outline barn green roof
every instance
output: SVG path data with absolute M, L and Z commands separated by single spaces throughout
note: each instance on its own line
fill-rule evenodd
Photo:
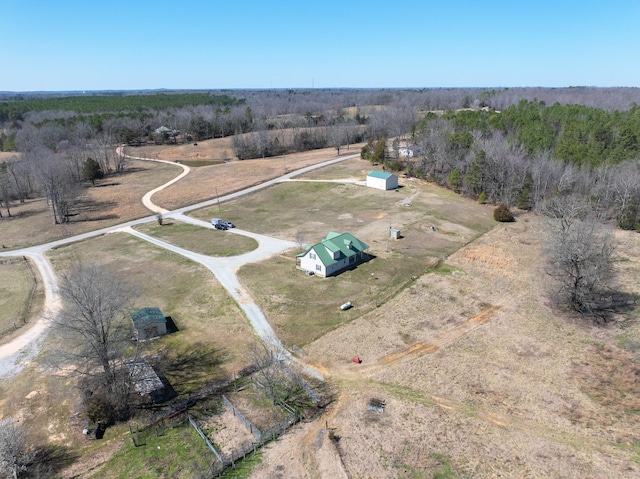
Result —
M 146 307 L 131 313 L 131 318 L 135 326 L 138 327 L 154 323 L 166 323 L 166 319 L 164 315 L 159 308 L 155 307 Z
M 376 171 L 371 171 L 368 175 L 368 176 L 376 178 L 385 179 L 385 180 L 391 177 L 394 174 L 384 172 Z

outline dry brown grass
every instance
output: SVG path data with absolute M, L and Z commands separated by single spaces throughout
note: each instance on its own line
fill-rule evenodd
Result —
M 0 260 L 0 336 L 4 332 L 21 325 L 27 320 L 28 308 L 30 301 L 31 292 L 35 286 L 35 282 L 30 271 L 30 267 L 26 260 L 22 259 L 10 259 L 4 258 Z
M 204 343 L 223 353 L 225 372 L 230 374 L 248 364 L 245 353 L 249 350 L 246 342 L 248 338 L 253 338 L 253 333 L 242 311 L 207 269 L 183 257 L 152 245 L 126 233 L 113 233 L 60 248 L 48 253 L 56 270 L 61 270 L 78 261 L 92 261 L 102 265 L 122 277 L 138 291 L 135 307 L 158 306 L 166 316 L 171 316 L 179 329 L 178 333 L 166 337 L 166 341 L 175 348 L 184 346 L 187 350 L 189 344 Z
M 146 192 L 170 180 L 180 173 L 179 168 L 170 165 L 132 160 L 126 172 L 120 175 L 110 176 L 97 182 L 97 187 L 84 187 L 77 206 L 71 210 L 73 215 L 68 223 L 55 225 L 51 211 L 44 199 L 30 200 L 23 204 L 14 205 L 11 218 L 0 219 L 0 244 L 12 249 L 41 244 L 128 221 L 134 219 L 147 216 L 151 214 L 140 202 Z
M 263 460 L 252 477 L 431 477 L 448 459 L 454 472 L 463 477 L 493 478 L 499 477 L 578 478 L 640 477 L 638 419 L 640 328 L 637 309 L 626 321 L 600 327 L 552 309 L 546 299 L 547 279 L 541 266 L 546 225 L 537 217 L 527 213 L 512 224 L 501 224 L 449 257 L 446 268 L 423 276 L 386 304 L 332 331 L 305 347 L 305 360 L 322 370 L 338 396 L 319 420 L 301 425 L 263 450 Z M 223 303 L 225 314 L 215 316 L 215 325 L 205 320 L 205 302 L 218 291 L 214 280 L 191 265 L 130 238 L 113 235 L 89 242 L 72 254 L 68 250 L 55 253 L 68 257 L 101 251 L 113 266 L 149 288 L 145 298 L 194 322 L 186 329 L 220 342 L 252 334 L 235 305 Z M 69 378 L 49 374 L 35 365 L 10 382 L 0 383 L 0 411 L 34 423 L 39 434 L 59 444 L 80 445 L 76 424 L 70 419 Z M 167 193 L 163 206 L 184 204 L 208 197 L 212 186 L 236 180 L 235 190 L 263 167 L 267 176 L 276 174 L 278 159 L 271 163 L 259 160 L 196 168 L 202 174 L 186 188 Z M 640 235 L 618 231 L 620 246 L 618 267 L 625 292 L 640 294 Z M 443 238 L 463 239 L 469 231 L 449 218 L 447 197 L 417 197 L 412 208 L 428 200 L 428 207 L 441 212 L 432 216 Z M 366 170 L 366 165 L 348 167 L 337 173 L 317 173 L 339 178 Z M 372 397 L 387 400 L 383 414 L 366 410 Z M 317 228 L 319 232 L 333 221 L 346 222 L 345 207 L 336 218 Z M 152 289 L 156 280 L 166 281 L 165 286 Z M 354 356 L 361 356 L 363 364 L 350 362 Z M 362 235 L 374 234 L 363 225 Z M 230 337 L 216 338 L 228 330 Z M 333 440 L 323 426 L 331 428 Z M 293 225 L 285 234 L 296 233 Z M 205 285 L 192 292 L 192 285 Z M 51 403 L 60 407 L 50 412 Z
M 600 328 L 579 318 L 566 318 L 548 307 L 545 296 L 547 278 L 540 269 L 545 226 L 535 215 L 525 215 L 512 225 L 501 224 L 447 260 L 455 269 L 423 276 L 411 287 L 383 307 L 329 334 L 305 348 L 306 360 L 319 365 L 340 393 L 340 399 L 328 422 L 340 439 L 337 448 L 346 472 L 352 477 L 430 477 L 441 465 L 436 458 L 448 458 L 454 471 L 463 476 L 492 477 L 640 477 L 637 452 L 640 439 L 637 434 L 638 359 L 633 350 L 640 327 L 634 319 Z M 306 435 L 318 433 L 301 428 L 291 442 L 308 445 L 282 463 L 284 452 L 276 444 L 267 451 L 255 477 L 268 477 L 279 467 L 286 467 L 289 477 L 313 477 L 308 457 L 317 457 L 321 448 Z M 622 232 L 621 267 L 630 279 L 640 272 L 637 261 L 640 236 Z M 387 407 L 383 414 L 366 410 L 371 397 L 386 399 Z M 485 321 L 472 321 L 485 311 L 493 312 Z M 359 355 L 364 361 L 360 366 L 349 361 Z M 389 356 L 395 360 L 382 368 Z M 638 293 L 637 283 L 628 291 Z M 438 345 L 437 349 L 420 345 Z
M 262 159 L 240 161 L 236 160 L 221 164 L 193 168 L 190 174 L 181 181 L 154 195 L 153 199 L 155 203 L 167 209 L 173 209 L 215 198 L 272 179 L 289 171 L 338 157 L 334 147 L 320 150 Z M 196 161 L 200 158 L 212 159 L 226 157 L 225 152 L 231 151 L 229 139 L 201 141 L 196 148 L 189 144 L 170 147 L 150 147 L 128 148 L 127 153 L 131 155 L 156 157 L 170 161 Z M 359 152 L 359 146 L 352 146 L 350 151 L 341 150 L 341 155 Z
M 33 320 L 38 318 L 44 303 L 44 295 L 42 282 L 36 267 L 24 257 L 17 258 L 3 258 L 0 262 L 0 344 L 8 342 L 31 325 Z

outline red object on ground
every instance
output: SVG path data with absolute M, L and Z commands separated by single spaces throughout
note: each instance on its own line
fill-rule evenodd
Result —
M 358 357 L 354 357 L 352 361 L 355 363 L 359 363 L 358 364 L 362 363 L 362 360 Z

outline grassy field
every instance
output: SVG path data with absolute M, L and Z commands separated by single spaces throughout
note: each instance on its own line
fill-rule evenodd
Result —
M 425 240 L 421 246 L 438 254 L 452 250 L 450 244 L 470 239 L 477 231 L 485 231 L 493 222 L 491 208 L 468 201 L 444 189 L 412 180 L 395 191 L 381 191 L 353 184 L 298 181 L 285 182 L 237 200 L 223 204 L 221 213 L 217 213 L 217 206 L 192 212 L 193 216 L 204 220 L 216 214 L 221 215 L 248 230 L 289 240 L 297 240 L 301 235 L 306 243 L 314 243 L 325 237 L 330 230 L 363 234 L 363 240 L 371 245 L 376 242 L 386 248 L 389 226 L 400 229 L 404 239 L 396 244 L 395 249 L 403 249 L 418 236 Z M 426 236 L 434 226 L 437 230 L 437 234 Z
M 258 247 L 257 241 L 249 237 L 227 233 L 223 231 L 214 230 L 171 220 L 165 220 L 161 226 L 154 222 L 139 225 L 135 227 L 138 231 L 158 238 L 185 249 L 210 256 L 236 256 L 253 250 Z
M 254 296 L 284 344 L 301 347 L 340 325 L 380 306 L 444 258 L 475 237 L 487 231 L 494 224 L 490 208 L 467 201 L 445 190 L 417 182 L 406 184 L 398 191 L 385 192 L 352 184 L 294 181 L 278 185 L 224 205 L 224 216 L 250 230 L 295 241 L 301 235 L 307 243 L 320 241 L 329 231 L 350 232 L 370 246 L 371 260 L 355 269 L 330 278 L 307 277 L 295 268 L 295 252 L 279 256 L 258 264 L 245 265 L 238 275 Z M 394 241 L 388 238 L 389 224 L 401 230 L 402 238 Z M 193 213 L 200 218 L 209 218 L 214 210 L 206 209 Z M 349 300 L 355 305 L 351 310 L 341 311 L 338 306 Z M 352 172 L 341 165 L 340 175 Z
M 138 435 L 140 446 L 135 447 L 129 437 L 122 440 L 126 443 L 95 473 L 90 476 L 96 479 L 170 479 L 177 478 L 190 479 L 196 477 L 209 469 L 215 457 L 193 427 L 186 420 L 174 426 L 169 425 L 159 429 L 157 435 L 155 427 Z
M 12 332 L 17 331 L 40 312 L 43 304 L 43 296 L 42 285 L 35 267 L 22 258 L 0 259 L 0 343 L 9 339 L 13 336 Z
M 178 370 L 168 373 L 169 379 L 177 382 L 174 386 L 179 393 L 190 392 L 219 375 L 223 376 L 246 365 L 247 340 L 253 339 L 253 332 L 240 308 L 217 282 L 208 270 L 178 255 L 156 247 L 135 237 L 121 233 L 115 233 L 53 250 L 49 255 L 56 270 L 62 270 L 77 261 L 95 261 L 122 277 L 133 287 L 139 289 L 134 307 L 156 306 L 173 319 L 179 331 L 149 344 L 155 349 L 163 349 L 178 362 L 181 353 L 196 363 L 191 365 L 192 371 Z M 210 370 L 208 365 L 215 364 L 214 370 Z M 200 357 L 201 365 L 196 364 Z
M 17 204 L 12 207 L 12 217 L 0 219 L 0 243 L 7 248 L 12 249 L 41 244 L 135 219 L 152 215 L 141 203 L 141 199 L 146 192 L 168 181 L 178 175 L 181 171 L 176 166 L 150 162 L 132 161 L 123 174 L 109 176 L 96 182 L 96 187 L 83 187 L 77 203 L 71 209 L 72 215 L 69 223 L 55 225 L 51 211 L 44 199 L 29 200 L 22 204 Z
M 295 268 L 295 251 L 240 268 L 240 278 L 286 346 L 300 346 L 302 359 L 322 371 L 335 394 L 319 420 L 301 423 L 247 462 L 253 477 L 479 477 L 561 477 L 565 478 L 640 477 L 640 390 L 639 373 L 640 333 L 638 309 L 602 327 L 560 311 L 546 299 L 549 279 L 544 272 L 545 223 L 533 213 L 519 215 L 515 224 L 495 224 L 490 206 L 478 205 L 448 191 L 411 178 L 400 178 L 400 190 L 384 192 L 350 184 L 320 181 L 349 178 L 361 181 L 372 167 L 361 160 L 353 160 L 305 175 L 304 180 L 284 183 L 214 208 L 193 213 L 202 220 L 219 215 L 248 230 L 309 244 L 321 240 L 328 231 L 348 231 L 370 245 L 371 260 L 334 278 L 307 277 Z M 140 288 L 136 306 L 158 306 L 175 320 L 181 331 L 151 343 L 152 352 L 163 352 L 172 366 L 166 374 L 181 395 L 195 391 L 209 380 L 234 372 L 247 363 L 255 337 L 242 312 L 205 268 L 121 232 L 63 247 L 49 254 L 57 271 L 77 261 L 98 261 Z M 49 441 L 85 458 L 107 464 L 95 477 L 166 477 L 193 477 L 191 463 L 197 464 L 209 454 L 196 433 L 180 428 L 150 439 L 146 447 L 133 449 L 126 427 L 109 428 L 105 442 L 87 441 L 81 434 L 73 377 L 47 365 L 42 356 L 14 379 L 0 383 L 0 412 L 22 418 L 39 440 Z M 618 231 L 617 265 L 623 290 L 639 295 L 640 243 L 637 234 Z M 208 248 L 209 233 L 177 224 L 160 227 L 151 222 L 141 228 L 187 248 Z M 203 166 L 194 185 L 207 186 L 194 192 L 185 188 L 170 200 L 178 203 L 209 194 L 216 166 Z M 386 401 L 385 413 L 369 411 L 366 404 L 374 397 Z M 400 229 L 402 239 L 388 239 L 389 226 Z M 63 477 L 89 477 L 86 467 Z M 346 312 L 338 307 L 347 300 L 355 306 Z M 246 403 L 258 407 L 262 401 L 248 396 Z M 350 361 L 356 354 L 365 360 L 361 365 Z M 273 173 L 278 166 L 271 162 L 265 169 Z M 254 181 L 250 174 L 237 182 Z

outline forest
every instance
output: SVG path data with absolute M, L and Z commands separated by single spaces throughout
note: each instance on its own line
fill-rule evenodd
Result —
M 554 195 L 577 195 L 586 199 L 606 220 L 613 220 L 624 229 L 637 229 L 640 200 L 640 173 L 638 158 L 640 127 L 640 90 L 633 88 L 606 88 L 574 87 L 557 89 L 539 88 L 483 89 L 410 89 L 233 90 L 205 92 L 167 92 L 54 95 L 37 94 L 5 95 L 0 103 L 0 150 L 16 153 L 0 166 L 0 202 L 9 216 L 11 204 L 46 195 L 58 224 L 67 221 L 78 189 L 99 176 L 117 174 L 126 168 L 126 160 L 115 155 L 116 144 L 189 142 L 232 136 L 236 159 L 258 158 L 332 146 L 337 150 L 355 143 L 366 143 L 361 156 L 390 169 L 432 181 L 479 201 L 532 210 Z

